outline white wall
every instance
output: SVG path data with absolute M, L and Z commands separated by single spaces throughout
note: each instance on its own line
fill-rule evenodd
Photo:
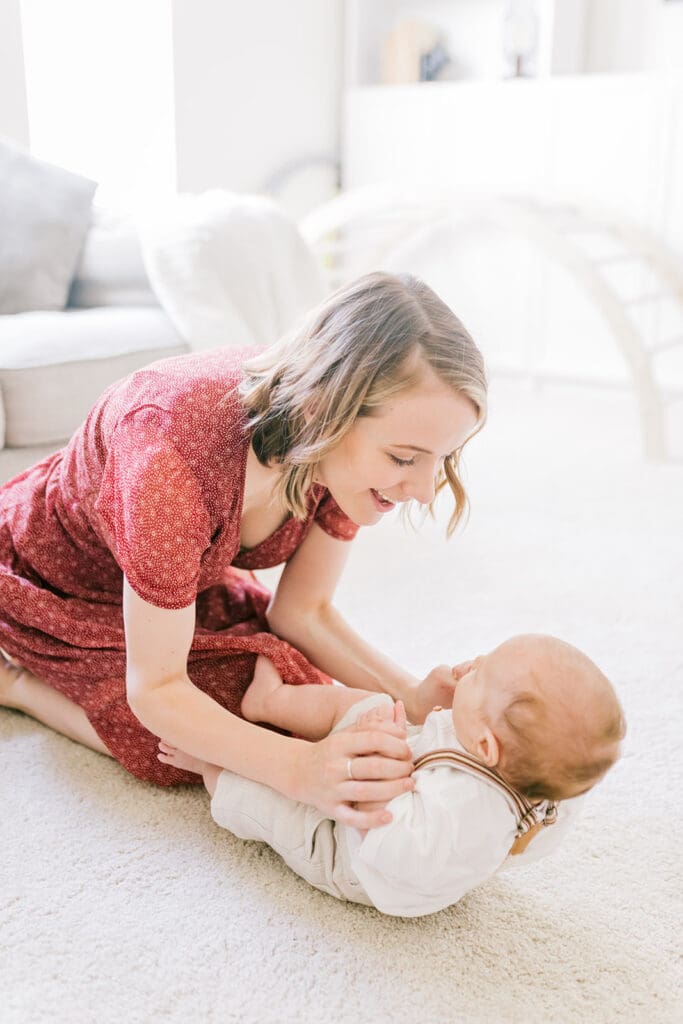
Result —
M 28 147 L 29 140 L 24 71 L 19 0 L 0 0 L 0 135 L 4 135 Z
M 647 70 L 680 70 L 683 63 L 683 3 L 664 0 L 589 0 L 586 15 L 586 36 L 585 71 L 613 72 Z
M 21 0 L 23 39 L 31 151 L 40 158 L 98 181 L 97 203 L 129 209 L 174 190 L 175 155 L 173 133 L 173 98 L 170 0 L 122 0 L 94 3 L 90 0 Z
M 173 19 L 178 190 L 197 191 L 215 186 L 240 191 L 260 191 L 269 178 L 285 164 L 309 154 L 329 153 L 339 155 L 340 96 L 343 46 L 343 0 L 206 0 L 172 0 Z

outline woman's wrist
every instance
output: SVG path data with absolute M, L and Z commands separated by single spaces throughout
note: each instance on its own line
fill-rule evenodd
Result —
M 289 749 L 278 771 L 277 783 L 272 786 L 285 796 L 298 802 L 309 803 L 308 783 L 310 770 L 307 756 L 314 744 L 308 741 L 291 738 L 287 738 Z
M 420 684 L 420 680 L 406 672 L 398 672 L 393 675 L 384 681 L 383 689 L 395 700 L 400 700 L 404 703 L 408 717 L 415 695 Z

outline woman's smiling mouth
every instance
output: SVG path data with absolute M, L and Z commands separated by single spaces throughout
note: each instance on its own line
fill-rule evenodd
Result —
M 394 508 L 396 503 L 393 501 L 380 491 L 372 488 L 371 493 L 376 506 L 380 511 L 385 512 L 389 511 Z

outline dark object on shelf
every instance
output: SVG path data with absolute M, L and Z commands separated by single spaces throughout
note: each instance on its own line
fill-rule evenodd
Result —
M 537 73 L 537 64 L 539 37 L 539 21 L 536 0 L 509 0 L 503 23 L 503 49 L 510 68 L 511 77 L 530 77 Z
M 451 63 L 451 58 L 441 43 L 437 43 L 429 52 L 425 53 L 420 56 L 420 81 L 433 81 L 437 79 L 440 73 L 447 65 Z

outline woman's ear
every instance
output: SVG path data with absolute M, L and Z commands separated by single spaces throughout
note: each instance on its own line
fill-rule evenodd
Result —
M 495 735 L 487 725 L 483 730 L 476 744 L 475 751 L 476 755 L 489 767 L 494 768 L 499 763 L 501 750 L 499 742 Z

